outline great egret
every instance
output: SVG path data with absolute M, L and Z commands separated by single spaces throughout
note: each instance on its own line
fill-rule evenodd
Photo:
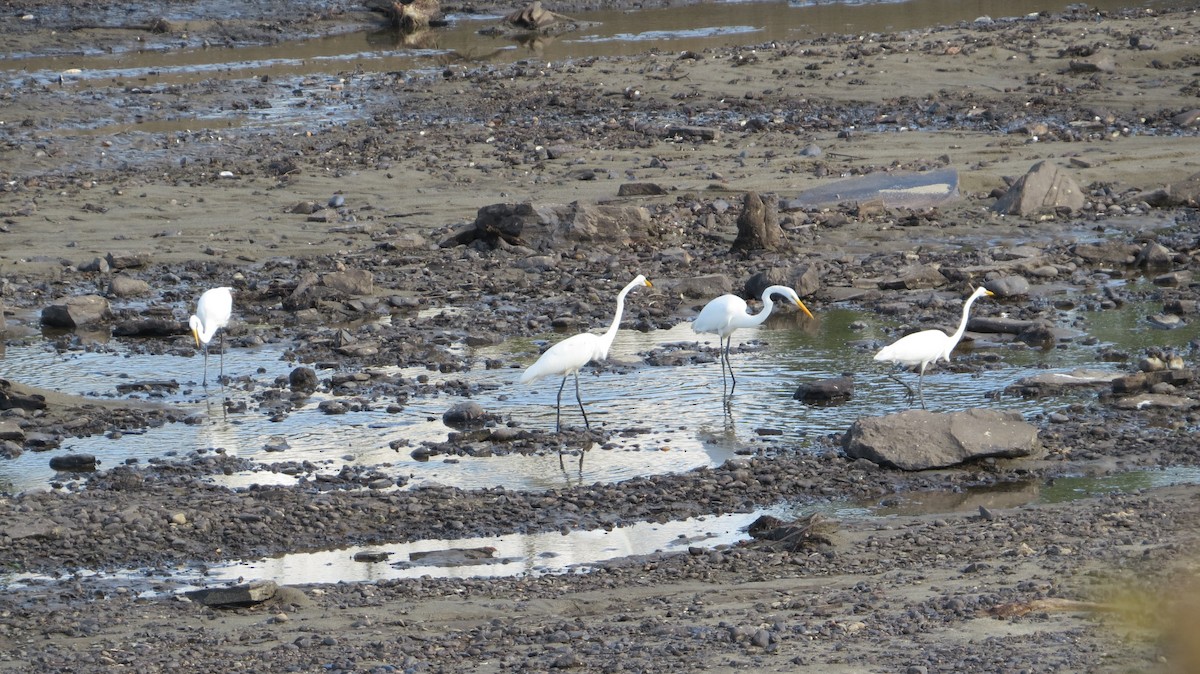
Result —
M 729 357 L 733 332 L 740 328 L 753 327 L 762 324 L 770 315 L 774 306 L 772 296 L 776 294 L 782 295 L 797 305 L 810 318 L 814 317 L 792 288 L 776 285 L 765 289 L 762 294 L 763 309 L 757 314 L 752 315 L 748 313 L 747 303 L 740 297 L 730 294 L 723 295 L 708 302 L 691 325 L 695 333 L 716 333 L 719 337 L 719 357 L 721 361 L 723 390 L 725 385 L 725 370 L 727 365 L 731 382 L 727 395 L 732 395 L 736 383 Z
M 962 337 L 966 329 L 970 309 L 975 300 L 984 296 L 994 296 L 993 292 L 981 286 L 967 299 L 963 307 L 961 320 L 955 333 L 949 336 L 939 329 L 924 330 L 907 335 L 880 350 L 874 357 L 875 361 L 901 364 L 907 367 L 920 367 L 918 378 L 918 393 L 923 410 L 925 406 L 921 387 L 924 373 L 928 365 L 942 359 L 949 362 L 951 353 Z
M 227 326 L 231 317 L 232 307 L 232 287 L 217 287 L 205 291 L 199 298 L 196 311 L 189 319 L 189 325 L 198 347 L 203 346 L 204 354 L 204 372 L 203 385 L 207 386 L 207 367 L 208 345 L 216 333 Z M 224 349 L 222 332 L 221 339 L 221 380 L 223 383 L 223 357 Z
M 531 383 L 548 376 L 559 375 L 563 377 L 558 393 L 556 405 L 556 432 L 561 432 L 561 395 L 568 376 L 574 375 L 577 401 L 585 422 L 585 426 L 590 427 L 580 395 L 578 371 L 590 361 L 604 361 L 618 330 L 623 313 L 626 295 L 634 288 L 640 286 L 653 287 L 643 275 L 639 275 L 618 293 L 616 310 L 612 323 L 604 334 L 582 333 L 565 339 L 546 350 L 522 375 L 519 381 L 523 384 Z

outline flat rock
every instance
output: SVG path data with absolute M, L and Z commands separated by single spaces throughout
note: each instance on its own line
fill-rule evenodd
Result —
M 477 548 L 454 548 L 439 550 L 413 552 L 409 554 L 409 561 L 415 564 L 433 566 L 462 566 L 482 564 L 504 563 L 507 559 L 495 557 L 496 549 L 491 547 L 479 547 Z
M 274 581 L 264 580 L 235 586 L 220 588 L 209 588 L 187 592 L 186 596 L 194 602 L 211 607 L 242 607 L 257 604 L 272 599 L 278 591 L 278 586 Z
M 145 266 L 150 263 L 152 257 L 150 252 L 144 251 L 113 251 L 106 254 L 106 259 L 109 265 L 113 269 L 117 269 L 136 268 Z
M 880 282 L 880 289 L 902 290 L 929 289 L 942 287 L 948 283 L 948 279 L 941 272 L 937 265 L 929 264 L 915 265 L 899 271 L 897 275 Z
M 979 409 L 950 413 L 939 413 L 922 410 L 910 410 L 886 416 L 862 418 L 855 422 L 846 434 L 843 445 L 849 458 L 863 458 L 878 464 L 912 471 L 948 467 L 983 458 L 1015 458 L 1031 456 L 1040 450 L 1036 427 L 1024 421 L 1018 412 Z
M 805 191 L 780 203 L 780 210 L 790 210 L 825 207 L 845 203 L 855 204 L 878 201 L 889 207 L 926 208 L 950 201 L 959 196 L 957 171 L 952 168 L 922 173 L 900 172 L 881 172 L 837 181 Z
M 25 433 L 18 423 L 12 420 L 0 420 L 0 440 L 7 440 L 17 442 L 24 442 L 25 437 Z
M 1116 401 L 1113 406 L 1119 409 L 1132 410 L 1138 410 L 1152 408 L 1158 408 L 1180 410 L 1188 410 L 1200 406 L 1200 401 L 1182 396 L 1168 394 L 1140 393 L 1135 395 L 1122 398 Z
M 1070 372 L 1042 373 L 1020 379 L 1014 384 L 1005 388 L 1006 392 L 1031 396 L 1048 395 L 1067 389 L 1108 386 L 1122 377 L 1122 373 L 1109 371 L 1090 369 L 1077 369 Z

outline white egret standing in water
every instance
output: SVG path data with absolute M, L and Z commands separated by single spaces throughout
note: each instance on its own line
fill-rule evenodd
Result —
M 591 429 L 580 397 L 578 371 L 589 362 L 605 360 L 618 330 L 623 313 L 626 295 L 634 288 L 640 286 L 653 287 L 643 275 L 639 275 L 623 288 L 617 296 L 617 307 L 612 323 L 604 334 L 582 333 L 565 339 L 549 348 L 524 372 L 519 381 L 523 384 L 531 383 L 548 376 L 562 376 L 556 404 L 556 432 L 561 432 L 561 396 L 568 376 L 574 375 L 577 401 L 585 422 L 585 427 Z
M 196 311 L 189 319 L 189 325 L 198 347 L 203 346 L 204 356 L 204 376 L 201 384 L 207 386 L 207 368 L 208 346 L 216 333 L 228 325 L 232 311 L 232 287 L 217 287 L 205 291 L 199 298 Z M 223 358 L 224 348 L 222 331 L 221 338 L 221 347 L 220 380 L 223 384 Z
M 722 369 L 723 390 L 725 390 L 725 371 L 728 366 L 730 383 L 727 395 L 732 395 L 736 383 L 729 357 L 732 335 L 737 329 L 761 325 L 771 315 L 774 305 L 772 296 L 776 294 L 782 295 L 799 307 L 810 319 L 814 317 L 793 289 L 785 286 L 775 285 L 765 289 L 762 294 L 763 309 L 757 314 L 749 315 L 747 303 L 740 297 L 730 294 L 723 295 L 712 300 L 706 304 L 692 324 L 695 333 L 713 333 L 719 335 L 719 357 Z
M 955 333 L 948 336 L 942 330 L 934 329 L 925 330 L 907 335 L 880 350 L 874 357 L 874 361 L 895 363 L 910 367 L 919 367 L 917 392 L 923 409 L 925 408 L 922 389 L 923 375 L 928 365 L 942 359 L 949 362 L 951 353 L 962 337 L 966 329 L 970 309 L 975 300 L 984 296 L 994 296 L 993 292 L 981 286 L 967 299 L 963 307 L 961 320 Z

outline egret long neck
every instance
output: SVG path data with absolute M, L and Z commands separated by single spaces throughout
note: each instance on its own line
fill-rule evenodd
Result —
M 602 336 L 606 352 L 608 346 L 612 344 L 619 329 L 621 320 L 623 316 L 624 305 L 627 294 L 631 291 L 635 284 L 629 284 L 617 295 L 617 308 L 612 323 L 606 332 Z
M 964 304 L 961 320 L 956 331 L 951 337 L 950 344 L 955 345 L 961 339 L 965 332 L 969 318 L 969 312 L 972 305 L 980 295 L 972 294 Z
M 763 307 L 757 314 L 747 315 L 745 322 L 745 327 L 753 327 L 758 326 L 765 322 L 770 315 L 773 309 L 774 301 L 768 296 L 762 297 Z

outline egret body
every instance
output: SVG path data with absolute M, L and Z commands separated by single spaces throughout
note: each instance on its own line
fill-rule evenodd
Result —
M 732 335 L 737 329 L 761 325 L 770 315 L 774 306 L 772 296 L 776 294 L 782 295 L 797 306 L 809 318 L 814 317 L 794 290 L 785 286 L 775 285 L 765 289 L 762 295 L 763 309 L 757 314 L 749 314 L 747 303 L 741 298 L 732 294 L 726 294 L 712 300 L 706 304 L 692 324 L 695 333 L 713 333 L 719 336 L 719 354 L 722 370 L 723 390 L 725 385 L 725 371 L 728 366 L 730 382 L 727 395 L 732 395 L 736 383 L 729 357 Z
M 519 381 L 523 384 L 531 383 L 548 376 L 562 376 L 556 403 L 556 431 L 561 432 L 561 396 L 568 376 L 574 375 L 577 401 L 585 422 L 585 426 L 590 427 L 580 395 L 578 372 L 586 364 L 593 361 L 604 361 L 618 331 L 624 308 L 625 298 L 633 288 L 641 286 L 653 287 L 643 275 L 639 275 L 618 293 L 616 311 L 611 325 L 604 334 L 581 333 L 560 341 L 545 351 L 522 375 Z
M 201 384 L 207 386 L 207 367 L 208 345 L 216 334 L 228 325 L 232 311 L 232 287 L 218 287 L 207 290 L 200 296 L 195 313 L 189 319 L 189 325 L 198 347 L 203 346 L 204 356 L 204 376 Z M 220 376 L 223 383 L 223 331 L 221 337 L 221 355 Z
M 964 303 L 961 320 L 956 331 L 951 335 L 946 335 L 943 331 L 936 329 L 924 330 L 907 335 L 880 350 L 874 357 L 875 361 L 896 363 L 909 367 L 919 367 L 918 382 L 918 395 L 923 409 L 925 405 L 921 388 L 924 373 L 928 365 L 941 359 L 949 362 L 951 353 L 965 332 L 971 306 L 979 297 L 995 295 L 984 287 L 980 287 L 973 292 Z

